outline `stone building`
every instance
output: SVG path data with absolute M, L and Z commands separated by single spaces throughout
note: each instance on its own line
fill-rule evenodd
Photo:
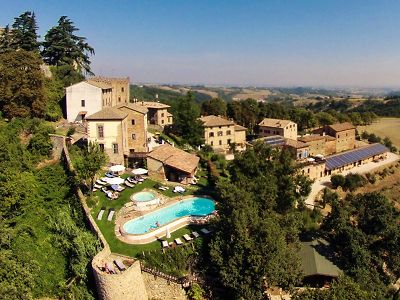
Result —
M 197 170 L 198 165 L 200 158 L 197 156 L 174 147 L 168 144 L 164 144 L 150 152 L 147 157 L 147 162 L 148 174 L 155 179 L 165 181 L 165 180 L 183 183 L 184 184 L 192 183 Z
M 320 135 L 310 135 L 299 138 L 299 140 L 308 144 L 309 146 L 309 155 L 313 156 L 318 155 L 324 155 L 322 156 L 330 155 L 336 153 L 336 140 L 334 137 L 327 135 L 324 136 Z
M 87 132 L 88 142 L 97 142 L 102 150 L 103 149 L 109 157 L 111 163 L 122 164 L 128 165 L 129 161 L 139 157 L 145 157 L 148 151 L 147 138 L 147 111 L 145 108 L 136 106 L 131 104 L 127 104 L 114 107 L 107 107 L 91 115 L 86 117 L 87 125 Z
M 235 144 L 236 150 L 241 151 L 246 150 L 246 128 L 236 124 L 232 121 L 219 116 L 210 115 L 199 118 L 203 123 L 204 128 L 204 132 L 205 144 L 210 145 L 214 150 L 219 151 L 226 154 L 230 152 L 231 144 Z
M 273 119 L 269 118 L 265 118 L 258 124 L 259 126 L 259 136 L 263 137 L 279 135 L 289 139 L 296 140 L 297 140 L 297 124 L 289 120 Z
M 171 113 L 167 111 L 170 107 L 169 105 L 165 104 L 159 102 L 135 101 L 135 105 L 141 106 L 148 109 L 148 120 L 149 124 L 152 124 L 162 126 L 162 127 L 173 124 L 173 117 Z
M 322 136 L 332 136 L 335 140 L 335 151 L 330 153 L 338 153 L 343 151 L 350 150 L 355 148 L 355 126 L 350 123 L 346 122 L 344 123 L 338 123 L 330 125 L 325 125 L 324 127 L 314 130 L 314 133 L 318 134 Z
M 82 122 L 86 116 L 96 113 L 105 107 L 112 107 L 117 105 L 129 103 L 129 79 L 109 79 L 97 77 L 94 77 L 84 81 L 77 83 L 66 88 L 66 110 L 67 120 L 70 122 Z

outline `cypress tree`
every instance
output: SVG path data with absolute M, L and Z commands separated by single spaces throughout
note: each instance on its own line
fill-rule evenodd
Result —
M 15 49 L 22 49 L 26 51 L 31 51 L 38 52 L 40 44 L 38 41 L 38 37 L 37 32 L 38 27 L 36 22 L 36 18 L 34 12 L 27 11 L 22 14 L 16 18 L 12 26 L 12 31 L 11 48 Z

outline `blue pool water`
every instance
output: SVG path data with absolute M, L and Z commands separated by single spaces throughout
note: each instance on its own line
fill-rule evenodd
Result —
M 211 213 L 215 210 L 215 202 L 207 198 L 202 198 L 196 197 L 185 200 L 179 202 L 170 206 L 160 209 L 136 219 L 131 220 L 124 224 L 124 229 L 127 233 L 134 234 L 143 234 L 149 231 L 149 229 L 154 229 L 158 226 L 156 226 L 157 221 L 161 227 L 162 226 L 184 216 L 205 216 Z
M 132 196 L 133 198 L 133 200 L 140 202 L 145 202 L 153 200 L 156 196 L 153 193 L 149 192 L 140 192 L 138 193 L 137 193 Z

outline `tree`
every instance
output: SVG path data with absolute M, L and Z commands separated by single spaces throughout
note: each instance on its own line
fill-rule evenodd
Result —
M 51 154 L 53 146 L 48 133 L 42 132 L 44 133 L 39 133 L 34 135 L 30 140 L 27 148 L 35 155 L 45 156 L 49 156 Z
M 106 154 L 102 151 L 97 143 L 90 142 L 87 147 L 83 151 L 83 152 L 75 161 L 74 166 L 77 172 L 78 178 L 81 180 L 86 181 L 90 180 L 90 184 L 88 186 L 91 191 L 94 183 L 94 179 L 97 173 L 102 167 L 106 162 Z
M 72 66 L 77 69 L 81 73 L 85 72 L 91 74 L 92 74 L 90 64 L 89 56 L 94 54 L 94 49 L 86 42 L 86 38 L 75 35 L 74 32 L 78 31 L 71 20 L 66 16 L 61 16 L 57 25 L 50 29 L 45 36 L 45 40 L 43 43 L 43 49 L 42 54 L 44 61 L 50 65 L 55 66 L 67 65 Z
M 332 188 L 336 189 L 336 188 L 340 187 L 344 187 L 345 186 L 345 182 L 346 180 L 344 176 L 340 174 L 336 174 L 331 176 L 331 180 Z
M 44 90 L 44 76 L 40 68 L 42 62 L 37 53 L 30 52 L 23 50 L 13 51 L 0 54 L 0 109 L 7 118 L 18 117 L 42 116 L 45 107 Z
M 218 115 L 222 116 L 226 116 L 227 110 L 227 105 L 225 101 L 219 98 L 213 98 L 209 100 L 202 103 L 201 108 L 201 114 L 205 116 L 210 115 L 214 115 L 218 116 Z
M 26 11 L 18 17 L 15 20 L 12 26 L 12 32 L 11 47 L 16 50 L 21 49 L 27 51 L 39 52 L 39 48 L 40 44 L 37 40 L 39 36 L 37 35 L 37 31 L 38 27 L 36 22 L 36 18 L 34 12 Z
M 4 29 L 0 36 L 0 53 L 6 52 L 12 50 L 11 46 L 12 44 L 12 38 L 11 33 L 9 27 L 9 25 L 7 25 Z
M 188 143 L 193 146 L 199 146 L 203 144 L 204 140 L 204 128 L 202 123 L 199 119 L 199 110 L 194 101 L 193 94 L 189 91 L 186 96 L 181 99 L 178 103 L 174 116 L 173 133 L 181 137 Z

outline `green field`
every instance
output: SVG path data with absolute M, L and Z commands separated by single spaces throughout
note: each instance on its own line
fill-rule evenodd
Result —
M 391 139 L 394 145 L 398 148 L 400 148 L 400 118 L 380 118 L 371 125 L 363 126 L 358 126 L 357 128 L 360 133 L 366 131 L 369 133 L 373 133 L 382 138 L 387 137 Z

